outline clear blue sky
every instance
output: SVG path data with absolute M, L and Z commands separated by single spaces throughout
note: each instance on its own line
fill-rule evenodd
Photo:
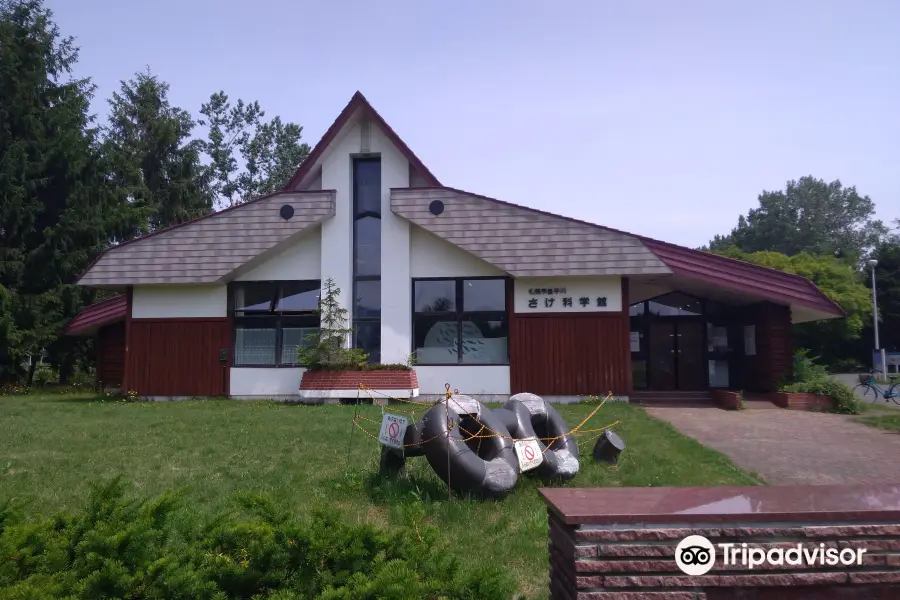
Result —
M 171 84 L 171 102 L 195 113 L 210 93 L 222 89 L 233 98 L 257 99 L 268 113 L 303 124 L 306 141 L 313 145 L 358 88 L 445 185 L 691 246 L 707 242 L 714 233 L 727 233 L 763 189 L 782 189 L 786 181 L 810 174 L 830 180 L 838 178 L 873 198 L 884 221 L 900 217 L 900 0 L 614 1 L 559 2 L 520 0 L 413 1 L 163 0 L 47 0 L 64 34 L 75 36 L 82 51 L 77 73 L 91 76 L 98 86 L 97 113 L 106 112 L 105 100 L 121 80 L 146 67 Z

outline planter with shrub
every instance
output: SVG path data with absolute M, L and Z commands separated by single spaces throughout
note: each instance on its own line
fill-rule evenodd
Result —
M 820 365 L 807 356 L 805 351 L 800 351 L 795 355 L 794 372 L 794 379 L 780 387 L 778 392 L 772 394 L 773 403 L 784 408 L 799 410 L 808 410 L 831 411 L 848 414 L 859 414 L 860 410 L 858 399 L 851 387 L 835 379 Z
M 305 344 L 299 350 L 299 362 L 306 367 L 300 383 L 299 394 L 304 399 L 341 399 L 364 398 L 367 394 L 360 389 L 360 384 L 385 396 L 400 398 L 417 397 L 419 393 L 417 375 L 409 364 L 372 364 L 367 361 L 368 355 L 360 349 L 349 348 L 347 343 L 354 330 L 347 327 L 347 309 L 341 307 L 338 300 L 341 291 L 331 278 L 324 282 L 322 295 L 317 312 L 320 318 L 320 330 L 305 337 Z
M 798 392 L 789 392 L 781 391 L 772 394 L 772 399 L 773 403 L 780 407 L 788 409 L 797 410 L 829 411 L 834 408 L 834 403 L 830 396 L 821 394 Z

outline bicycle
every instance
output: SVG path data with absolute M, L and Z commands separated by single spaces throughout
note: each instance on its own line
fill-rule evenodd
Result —
M 858 376 L 860 383 L 854 387 L 854 393 L 858 396 L 869 400 L 869 393 L 873 394 L 870 402 L 874 403 L 878 401 L 879 393 L 886 401 L 889 399 L 895 403 L 900 405 L 900 390 L 894 391 L 900 384 L 900 382 L 896 381 L 897 375 L 889 375 L 890 384 L 886 390 L 877 383 L 873 374 L 860 374 Z

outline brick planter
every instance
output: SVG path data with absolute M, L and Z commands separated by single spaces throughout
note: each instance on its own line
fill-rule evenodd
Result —
M 714 404 L 720 408 L 731 410 L 739 410 L 741 407 L 741 392 L 717 389 L 712 389 L 712 397 Z
M 772 402 L 780 407 L 795 410 L 827 411 L 834 408 L 834 404 L 832 400 L 829 396 L 825 396 L 806 393 L 797 393 L 778 392 L 771 394 Z
M 377 390 L 380 396 L 390 396 L 400 398 L 415 397 L 419 395 L 419 387 L 415 371 L 372 370 L 374 371 L 306 371 L 302 377 L 299 390 L 300 397 L 312 399 L 368 397 L 364 391 L 359 390 L 359 384 L 363 384 L 372 390 Z

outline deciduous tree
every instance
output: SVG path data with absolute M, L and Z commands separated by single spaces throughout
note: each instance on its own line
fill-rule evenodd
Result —
M 775 252 L 764 251 L 747 254 L 734 246 L 716 253 L 756 264 L 803 276 L 811 280 L 830 298 L 839 304 L 849 315 L 843 319 L 833 319 L 800 324 L 794 327 L 794 342 L 797 347 L 809 349 L 826 364 L 851 357 L 857 352 L 858 342 L 865 325 L 871 318 L 872 313 L 871 296 L 865 285 L 863 277 L 853 261 L 832 256 L 817 256 L 804 252 L 790 256 Z
M 875 218 L 875 204 L 869 197 L 860 195 L 854 187 L 846 187 L 838 180 L 829 183 L 808 175 L 796 181 L 789 181 L 784 191 L 763 191 L 759 196 L 759 207 L 750 210 L 747 216 L 740 216 L 736 226 L 729 235 L 715 237 L 710 243 L 710 250 L 722 250 L 734 246 L 747 253 L 765 251 L 776 252 L 790 256 L 802 252 L 817 255 L 836 255 L 857 259 L 867 254 L 888 232 L 883 223 Z
M 267 122 L 258 102 L 247 103 L 239 99 L 233 106 L 225 93 L 221 91 L 211 95 L 207 103 L 203 104 L 200 111 L 203 116 L 199 123 L 208 127 L 207 139 L 201 142 L 201 147 L 208 160 L 207 177 L 219 206 L 233 206 L 265 194 L 276 191 L 285 185 L 310 150 L 309 146 L 302 142 L 302 127 L 294 123 L 284 123 L 278 115 Z

